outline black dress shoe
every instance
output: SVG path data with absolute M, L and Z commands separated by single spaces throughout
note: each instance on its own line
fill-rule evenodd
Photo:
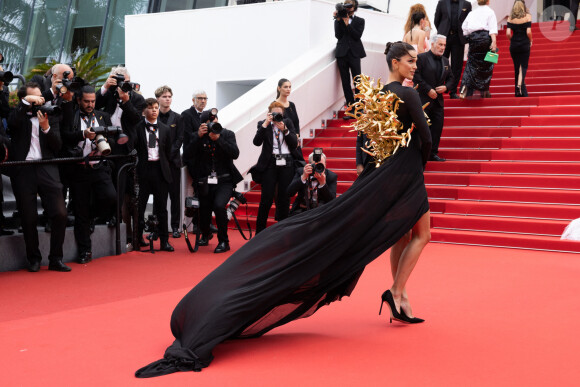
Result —
M 460 97 L 455 93 L 450 93 L 449 95 L 450 99 L 460 99 Z
M 438 156 L 439 155 L 431 155 L 429 159 L 430 161 L 434 161 L 441 162 L 446 161 L 446 159 Z
M 212 224 L 210 224 L 210 232 L 213 233 L 217 233 L 218 231 L 217 227 Z M 211 240 L 211 237 L 210 238 Z
M 213 234 L 209 234 L 209 236 L 204 236 L 202 235 L 198 242 L 198 246 L 208 246 L 209 242 L 213 237 Z
M 172 247 L 168 241 L 163 241 L 165 242 L 161 242 L 160 249 L 162 251 L 173 252 L 174 250 L 173 245 Z
M 48 270 L 63 272 L 70 272 L 71 270 L 71 268 L 63 263 L 63 262 L 59 260 L 60 261 L 51 262 L 49 263 Z
M 86 264 L 92 261 L 92 252 L 88 251 L 84 252 L 82 252 L 79 256 L 77 263 L 82 264 Z
M 179 232 L 177 228 L 174 228 L 172 234 L 173 238 L 179 238 L 181 237 L 181 233 Z
M 221 253 L 226 252 L 230 250 L 230 247 L 228 242 L 219 242 L 217 246 L 214 251 L 214 253 Z
M 40 266 L 41 262 L 40 261 L 36 261 L 31 263 L 29 261 L 28 266 L 28 271 L 31 272 L 37 272 L 40 270 Z

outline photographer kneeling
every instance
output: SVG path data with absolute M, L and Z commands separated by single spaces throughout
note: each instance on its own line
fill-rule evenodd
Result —
M 201 124 L 196 135 L 192 136 L 191 140 L 184 149 L 183 154 L 184 159 L 192 160 L 193 171 L 191 170 L 195 192 L 198 194 L 200 209 L 200 226 L 202 237 L 199 241 L 198 246 L 207 246 L 212 236 L 210 232 L 211 215 L 213 210 L 215 214 L 218 231 L 218 244 L 213 253 L 222 253 L 230 250 L 227 228 L 228 221 L 226 207 L 232 195 L 234 186 L 242 180 L 242 176 L 234 165 L 233 160 L 238 158 L 239 152 L 234 132 L 224 128 L 218 123 L 217 109 L 213 108 L 202 113 L 200 117 Z
M 303 168 L 297 170 L 293 180 L 289 186 L 287 192 L 289 196 L 297 195 L 290 212 L 290 216 L 315 208 L 328 202 L 336 198 L 337 182 L 337 174 L 327 169 L 326 168 L 326 156 L 322 152 L 322 148 L 315 148 L 313 153 L 310 154 L 308 159 L 309 163 Z

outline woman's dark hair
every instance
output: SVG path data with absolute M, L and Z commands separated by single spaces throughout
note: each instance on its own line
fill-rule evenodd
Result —
M 411 18 L 413 25 L 417 25 L 420 24 L 420 21 L 425 18 L 425 13 L 418 11 L 420 12 L 417 12 L 413 13 Z
M 390 71 L 392 71 L 392 60 L 395 59 L 400 60 L 403 56 L 407 55 L 411 51 L 415 51 L 415 48 L 411 45 L 401 41 L 396 42 L 388 42 L 386 45 L 385 53 L 388 66 Z
M 280 93 L 279 88 L 282 87 L 283 84 L 287 82 L 291 82 L 287 79 L 283 78 L 279 80 L 277 88 L 277 92 L 276 99 L 280 97 Z

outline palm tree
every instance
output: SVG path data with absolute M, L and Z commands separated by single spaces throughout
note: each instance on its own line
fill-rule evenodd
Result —
M 86 50 L 78 50 L 72 55 L 72 59 L 70 65 L 76 69 L 76 76 L 82 78 L 87 83 L 94 86 L 100 85 L 105 82 L 110 70 L 103 62 L 103 57 L 96 57 L 97 48 L 95 48 L 85 53 Z M 59 63 L 58 61 L 53 59 L 52 61 L 40 64 L 33 68 L 24 78 L 29 79 L 35 75 L 43 75 L 55 65 Z

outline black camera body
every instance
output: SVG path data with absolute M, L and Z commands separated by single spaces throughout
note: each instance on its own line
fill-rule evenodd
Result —
M 311 164 L 313 171 L 311 175 L 312 176 L 316 173 L 320 174 L 324 172 L 325 168 L 324 164 L 321 163 L 323 151 L 323 148 L 314 148 L 313 153 L 313 164 Z
M 199 200 L 197 196 L 192 196 L 190 197 L 186 197 L 185 200 L 185 211 L 184 209 L 185 216 L 193 218 L 194 216 L 196 211 L 199 210 L 200 206 Z
M 117 80 L 117 87 L 121 88 L 121 90 L 127 93 L 133 90 L 134 91 L 140 91 L 140 84 L 132 82 L 126 82 L 123 74 L 116 74 L 111 77 Z
M 282 122 L 284 117 L 282 113 L 277 112 L 273 112 L 272 114 L 271 112 L 272 117 L 272 121 L 277 122 Z
M 336 18 L 344 18 L 348 17 L 348 12 L 350 12 L 354 6 L 354 4 L 348 3 L 337 3 L 335 7 L 335 8 L 337 12 Z
M 222 125 L 217 122 L 212 122 L 217 118 L 218 110 L 217 108 L 213 108 L 202 112 L 200 119 L 200 123 L 206 123 L 208 128 L 209 132 L 216 134 L 220 134 L 223 129 Z
M 244 195 L 240 192 L 233 190 L 232 195 L 233 199 L 229 202 L 227 212 L 227 217 L 228 221 L 232 218 L 235 212 L 238 208 L 240 204 L 247 204 L 247 200 Z
M 153 214 L 149 214 L 145 222 L 145 228 L 150 231 L 150 233 L 147 237 L 147 238 L 150 242 L 152 241 L 156 241 L 158 238 L 158 232 L 159 222 L 157 216 Z
M 12 72 L 8 71 L 0 71 L 0 82 L 7 84 L 11 83 L 14 78 L 14 76 Z
M 65 71 L 63 74 L 63 79 L 60 84 L 56 85 L 56 87 L 60 94 L 64 94 L 68 91 L 76 92 L 82 89 L 82 87 L 87 83 L 81 78 L 76 76 L 69 80 L 68 77 L 71 73 L 70 71 Z
M 61 114 L 61 110 L 60 106 L 56 105 L 37 105 L 33 104 L 30 108 L 30 113 L 31 111 L 34 116 L 39 111 L 44 114 L 46 114 L 50 116 L 55 115 Z
M 98 127 L 92 127 L 91 129 L 96 135 L 94 141 L 98 149 L 102 155 L 106 156 L 110 154 L 112 150 L 108 142 L 108 138 L 115 138 L 117 144 L 121 145 L 127 143 L 129 139 L 123 132 L 121 126 L 100 126 Z

